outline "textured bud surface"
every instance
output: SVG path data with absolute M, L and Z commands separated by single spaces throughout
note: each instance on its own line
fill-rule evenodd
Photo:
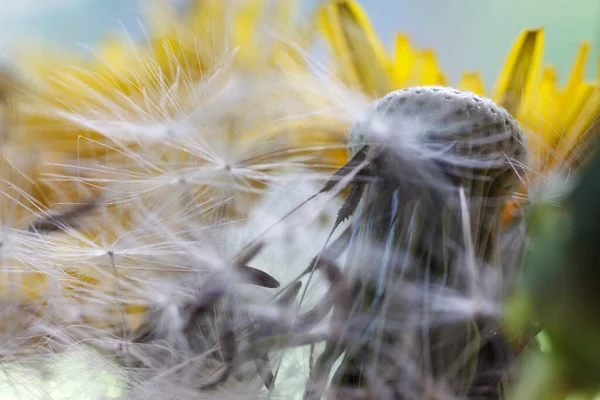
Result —
M 407 88 L 391 93 L 376 102 L 368 112 L 365 118 L 357 123 L 350 132 L 350 143 L 353 151 L 365 144 L 372 143 L 387 144 L 394 152 L 413 157 L 417 160 L 434 159 L 438 163 L 446 166 L 446 171 L 458 176 L 479 175 L 496 176 L 526 161 L 526 150 L 522 132 L 517 123 L 506 110 L 495 104 L 492 100 L 470 93 L 447 87 L 433 86 Z

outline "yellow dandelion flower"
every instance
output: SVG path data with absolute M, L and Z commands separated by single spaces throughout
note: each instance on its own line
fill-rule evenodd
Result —
M 328 79 L 329 91 L 321 90 L 324 80 L 309 73 L 302 52 L 314 31 L 293 21 L 293 2 L 278 2 L 274 7 L 266 1 L 214 1 L 193 2 L 190 13 L 180 17 L 166 2 L 149 2 L 147 9 L 149 28 L 147 45 L 134 45 L 123 38 L 110 37 L 98 49 L 91 60 L 46 53 L 28 53 L 20 58 L 28 73 L 28 95 L 18 99 L 14 143 L 37 149 L 47 164 L 65 164 L 74 159 L 89 165 L 100 160 L 120 165 L 139 159 L 142 152 L 148 157 L 147 148 L 159 145 L 161 154 L 153 157 L 163 162 L 180 157 L 180 163 L 213 164 L 215 170 L 224 170 L 223 177 L 240 188 L 256 191 L 272 178 L 266 175 L 281 166 L 299 164 L 299 159 L 310 160 L 302 164 L 330 170 L 341 164 L 345 158 L 344 129 L 351 115 L 334 108 L 340 98 L 353 96 L 333 79 Z M 183 140 L 211 142 L 217 152 L 210 155 L 195 154 L 181 145 Z M 104 186 L 99 182 L 110 178 L 92 173 L 89 167 L 81 172 L 88 189 Z M 53 179 L 53 186 L 63 187 L 69 179 Z M 171 142 L 174 131 L 185 132 L 177 139 Z M 171 143 L 171 152 L 165 153 L 165 142 Z M 278 34 L 265 32 L 265 25 Z M 221 198 L 231 197 L 231 193 L 222 193 Z M 51 174 L 69 176 L 69 172 Z
M 165 3 L 149 2 L 148 43 L 133 44 L 123 37 L 109 36 L 89 58 L 45 51 L 19 53 L 20 92 L 5 86 L 11 101 L 10 135 L 4 137 L 0 197 L 2 223 L 12 217 L 4 246 L 12 255 L 0 273 L 1 298 L 31 307 L 61 327 L 85 327 L 86 332 L 69 332 L 74 337 L 84 337 L 96 328 L 99 335 L 122 334 L 119 329 L 136 330 L 149 306 L 158 299 L 149 282 L 163 278 L 160 290 L 186 273 L 196 277 L 203 274 L 196 268 L 175 269 L 170 265 L 198 264 L 189 260 L 168 261 L 178 257 L 175 244 L 191 240 L 194 222 L 203 229 L 244 218 L 267 187 L 282 184 L 296 176 L 289 173 L 311 167 L 310 179 L 322 179 L 321 170 L 331 171 L 346 160 L 345 130 L 356 110 L 364 107 L 367 101 L 325 71 L 311 72 L 304 51 L 315 31 L 292 22 L 292 2 L 279 2 L 273 10 L 265 1 L 195 1 L 191 12 L 181 17 Z M 32 221 L 37 230 L 51 216 L 98 199 L 100 218 L 94 212 L 60 232 L 26 232 Z M 149 227 L 150 215 L 166 208 L 169 212 Z M 272 27 L 274 34 L 259 30 L 266 25 Z M 183 293 L 179 283 L 173 283 L 173 289 Z M 2 325 L 9 326 L 13 321 L 3 319 Z M 171 237 L 174 242 L 165 244 L 165 237 Z M 348 104 L 348 111 L 339 107 Z
M 600 114 L 599 82 L 585 82 L 584 71 L 591 46 L 587 43 L 581 44 L 568 80 L 564 87 L 559 87 L 554 69 L 543 64 L 544 30 L 540 28 L 524 30 L 515 41 L 505 61 L 492 92 L 487 93 L 481 77 L 475 72 L 465 72 L 456 87 L 489 97 L 509 111 L 520 123 L 526 132 L 531 160 L 528 166 L 532 173 L 526 180 L 535 180 L 538 175 L 547 176 L 552 170 L 576 167 L 584 155 L 592 135 L 594 126 Z M 400 34 L 396 37 L 394 54 L 388 55 L 381 41 L 377 36 L 366 15 L 357 2 L 349 0 L 329 1 L 320 8 L 319 17 L 321 31 L 331 50 L 331 55 L 344 82 L 363 91 L 371 97 L 380 97 L 393 90 L 409 86 L 426 85 L 449 85 L 435 58 L 432 50 L 413 49 L 407 36 Z M 507 210 L 506 217 L 510 216 L 516 201 Z
M 524 31 L 511 48 L 511 56 L 518 54 L 514 61 L 510 56 L 500 76 L 495 98 L 500 99 L 507 108 L 511 108 L 527 134 L 530 156 L 529 167 L 532 172 L 527 178 L 530 186 L 539 182 L 540 178 L 545 179 L 555 171 L 567 174 L 578 167 L 588 157 L 595 131 L 595 125 L 600 114 L 600 82 L 587 82 L 584 78 L 585 66 L 590 47 L 588 43 L 580 44 L 571 73 L 563 87 L 558 86 L 557 74 L 553 67 L 542 65 L 543 33 L 541 29 Z M 514 82 L 514 89 L 508 90 L 514 94 L 509 96 L 501 86 L 510 80 Z M 516 72 L 513 65 L 521 63 L 520 72 Z M 511 215 L 509 206 L 506 215 L 508 219 Z M 519 205 L 516 200 L 511 206 Z
M 382 42 L 376 34 L 366 14 L 356 1 L 329 1 L 320 7 L 318 14 L 319 26 L 323 36 L 331 49 L 332 56 L 343 81 L 349 85 L 363 91 L 371 97 L 380 97 L 395 89 L 409 86 L 426 85 L 442 85 L 446 83 L 446 79 L 438 65 L 435 54 L 432 49 L 413 49 L 407 36 L 402 34 L 397 35 L 395 43 L 395 51 L 393 57 L 388 55 Z

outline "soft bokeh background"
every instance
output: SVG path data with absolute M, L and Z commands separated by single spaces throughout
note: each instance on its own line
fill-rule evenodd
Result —
M 416 46 L 435 48 L 442 67 L 447 73 L 451 81 L 455 83 L 463 70 L 477 70 L 481 72 L 488 87 L 492 85 L 510 47 L 520 31 L 526 28 L 542 26 L 546 29 L 545 61 L 555 65 L 563 78 L 567 75 L 578 44 L 583 41 L 592 41 L 594 48 L 588 71 L 591 78 L 596 72 L 597 55 L 600 50 L 600 0 L 446 0 L 362 0 L 363 4 L 377 30 L 386 44 L 391 45 L 395 33 L 401 31 L 409 34 Z M 126 31 L 134 37 L 143 37 L 139 5 L 141 0 L 0 0 L 0 58 L 8 57 L 9 49 L 25 37 L 43 40 L 57 46 L 82 47 L 91 46 L 107 32 Z M 29 376 L 25 377 L 30 395 L 32 385 L 40 385 L 40 398 L 51 393 L 53 398 L 74 398 L 83 399 L 90 396 L 78 386 L 71 391 L 64 384 L 71 376 L 85 381 L 86 390 L 97 391 L 91 379 L 84 375 L 79 360 L 69 359 L 56 367 L 65 376 L 48 381 Z M 25 398 L 15 388 L 14 381 L 0 376 L 0 400 Z M 104 381 L 105 377 L 96 377 L 100 386 L 111 386 Z M 317 0 L 307 0 L 306 9 L 310 8 Z
M 578 44 L 586 39 L 594 44 L 594 55 L 600 50 L 600 0 L 486 0 L 361 0 L 377 30 L 387 44 L 391 44 L 396 31 L 407 32 L 418 47 L 432 47 L 436 49 L 442 66 L 452 82 L 456 82 L 462 70 L 477 70 L 481 72 L 487 85 L 491 86 L 513 41 L 521 30 L 528 27 L 543 26 L 546 30 L 546 61 L 555 65 L 562 77 L 567 75 Z M 121 31 L 125 29 L 135 37 L 141 35 L 139 4 L 143 1 L 164 1 L 160 0 L 0 0 L 0 56 L 6 53 L 15 37 L 31 36 L 44 38 L 48 42 L 59 45 L 93 44 L 106 31 Z M 319 0 L 305 0 L 307 10 Z M 591 78 L 595 72 L 595 65 L 590 65 L 589 72 Z M 597 57 L 592 57 L 590 64 L 596 64 Z M 171 0 L 184 4 L 187 0 Z
M 452 82 L 457 80 L 462 70 L 479 70 L 488 85 L 494 80 L 512 43 L 522 29 L 543 26 L 546 30 L 546 60 L 556 66 L 561 76 L 567 75 L 578 44 L 585 40 L 592 41 L 597 55 L 600 45 L 600 1 L 596 0 L 490 0 L 486 1 L 474 0 L 363 0 L 362 2 L 381 35 L 389 43 L 397 29 L 409 33 L 416 45 L 436 48 L 442 67 L 447 71 Z

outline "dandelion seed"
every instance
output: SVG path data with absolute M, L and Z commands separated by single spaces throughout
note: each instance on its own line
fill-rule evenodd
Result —
M 384 368 L 394 368 L 395 373 L 381 384 L 402 396 L 419 393 L 425 398 L 429 389 L 421 387 L 414 374 L 423 379 L 443 383 L 445 393 L 461 396 L 470 391 L 476 366 L 481 330 L 493 323 L 495 313 L 477 303 L 499 300 L 500 293 L 483 293 L 480 289 L 485 269 L 501 269 L 497 239 L 500 228 L 500 211 L 520 182 L 514 166 L 524 164 L 526 153 L 521 131 L 508 113 L 490 101 L 471 94 L 443 87 L 416 87 L 389 94 L 377 102 L 368 118 L 357 123 L 350 133 L 354 149 L 364 145 L 383 145 L 377 164 L 376 180 L 368 182 L 355 220 L 348 261 L 350 277 L 360 282 L 360 292 L 345 297 L 355 299 L 350 307 L 344 305 L 344 342 L 330 342 L 338 348 L 328 355 L 326 350 L 321 356 L 320 380 L 338 357 L 342 355 L 342 364 L 334 375 L 334 387 L 370 387 L 365 377 L 385 377 Z M 410 372 L 389 364 L 385 356 L 391 353 L 410 358 L 415 370 Z M 457 292 L 446 301 L 435 302 L 446 288 Z M 473 302 L 473 306 L 452 301 L 461 297 Z M 316 392 L 307 392 L 307 397 L 317 396 Z

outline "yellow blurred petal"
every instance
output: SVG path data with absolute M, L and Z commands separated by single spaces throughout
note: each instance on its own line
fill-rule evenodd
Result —
M 374 97 L 386 95 L 392 88 L 392 70 L 390 61 L 382 43 L 375 33 L 363 9 L 354 1 L 338 1 L 328 2 L 319 9 L 318 18 L 320 29 L 340 64 L 340 72 L 344 81 L 349 84 L 362 89 L 365 93 Z
M 116 68 L 120 69 L 126 66 L 128 59 L 127 55 L 129 54 L 125 49 L 122 43 L 117 39 L 106 39 L 100 43 L 98 47 L 100 52 L 105 60 L 112 66 Z
M 14 137 L 14 128 L 17 111 L 16 106 L 18 98 L 27 92 L 27 88 L 22 83 L 18 81 L 14 73 L 6 68 L 0 67 L 0 144 L 2 144 Z
M 396 88 L 404 86 L 410 75 L 413 59 L 412 49 L 409 38 L 406 35 L 398 34 L 395 41 L 394 62 L 395 80 Z
M 264 14 L 265 0 L 247 0 L 238 4 L 234 9 L 235 14 L 233 19 L 232 32 L 233 41 L 234 45 L 237 49 L 239 58 L 248 63 L 247 66 L 251 66 L 258 62 L 262 55 L 263 47 L 261 43 L 257 43 L 258 32 L 258 28 L 262 22 L 260 17 Z
M 39 300 L 43 297 L 43 293 L 47 286 L 46 275 L 40 272 L 28 271 L 24 266 L 24 270 L 20 271 L 16 271 L 2 270 L 0 274 L 0 292 L 3 298 L 2 300 L 16 300 L 28 302 L 31 301 Z
M 190 76 L 195 72 L 199 72 L 197 66 L 206 66 L 215 62 L 226 52 L 226 44 L 230 38 L 225 33 L 226 13 L 227 9 L 225 3 L 219 0 L 195 0 L 191 1 L 185 14 L 181 14 L 176 10 L 171 0 L 145 1 L 146 23 L 149 27 L 149 37 L 150 41 L 149 52 L 153 63 L 161 67 L 165 75 L 170 77 L 174 64 L 185 65 L 190 70 L 185 72 Z
M 589 144 L 587 135 L 593 133 L 592 127 L 597 123 L 600 116 L 600 84 L 597 83 L 593 84 L 584 83 L 579 85 L 571 98 L 572 102 L 564 112 L 568 117 L 565 133 L 556 146 L 555 163 L 570 163 L 571 161 L 577 161 L 584 154 L 578 154 L 582 149 L 579 147 Z M 574 160 L 569 159 L 574 157 Z
M 479 95 L 485 95 L 485 91 L 483 82 L 479 73 L 477 72 L 466 72 L 462 74 L 460 81 L 458 81 L 457 88 L 461 90 L 468 91 L 472 92 Z
M 279 1 L 271 2 L 270 7 L 270 12 L 267 17 L 270 19 L 269 23 L 273 25 L 277 29 L 281 29 L 285 31 L 286 29 L 291 27 L 293 22 L 294 18 L 297 14 L 299 4 L 298 0 L 287 0 L 285 1 Z
M 301 53 L 295 48 L 279 43 L 274 47 L 272 54 L 271 59 L 273 66 L 282 70 L 296 72 L 304 70 L 304 60 Z
M 230 43 L 231 39 L 231 31 L 230 27 L 231 21 L 231 9 L 229 1 L 215 0 L 194 0 L 182 23 L 184 32 L 172 41 L 181 48 L 187 50 L 187 61 L 194 61 L 205 69 L 219 61 L 227 51 L 231 51 L 235 48 L 235 44 Z M 185 71 L 189 74 L 193 71 Z
M 140 2 L 140 6 L 148 32 L 151 37 L 159 37 L 169 35 L 171 34 L 176 26 L 178 19 L 176 11 L 173 6 L 173 3 L 169 0 L 152 0 L 150 1 L 144 1 Z
M 212 21 L 219 21 L 223 19 L 222 14 L 209 14 L 210 7 L 214 1 L 206 0 L 206 5 L 201 6 L 202 11 L 198 11 L 198 7 L 191 7 L 185 18 L 179 15 L 170 0 L 143 1 L 143 10 L 146 18 L 145 22 L 148 27 L 149 45 L 144 53 L 134 55 L 134 61 L 137 72 L 147 73 L 148 65 L 159 68 L 166 79 L 173 79 L 177 74 L 176 67 L 180 65 L 187 65 L 187 75 L 196 77 L 200 76 L 203 64 L 206 64 L 206 60 L 218 55 L 214 48 L 220 43 L 218 42 L 205 40 L 195 41 L 195 31 L 191 27 L 203 27 L 211 30 L 206 37 L 215 38 L 221 38 L 223 36 L 211 36 L 220 34 L 217 30 L 220 25 Z M 211 46 L 205 46 L 208 41 Z
M 563 131 L 559 124 L 560 107 L 559 94 L 557 82 L 558 78 L 555 68 L 548 66 L 545 67 L 537 89 L 536 95 L 532 97 L 530 104 L 526 111 L 522 113 L 519 122 L 531 133 L 528 135 L 531 158 L 534 165 L 534 170 L 540 168 L 542 163 L 547 162 L 546 158 L 551 148 Z
M 561 102 L 564 108 L 571 107 L 571 113 L 561 113 L 560 123 L 563 127 L 567 128 L 572 121 L 574 117 L 573 113 L 576 112 L 572 107 L 575 96 L 581 96 L 581 90 L 589 90 L 581 87 L 584 81 L 586 65 L 588 58 L 590 47 L 590 43 L 584 43 L 580 45 L 567 82 L 564 89 L 561 94 Z
M 443 86 L 448 86 L 448 80 L 446 74 L 440 71 L 438 71 L 437 77 L 436 79 L 437 83 L 435 84 Z
M 591 45 L 587 42 L 580 44 L 577 52 L 571 72 L 568 79 L 568 82 L 565 88 L 564 93 L 565 95 L 570 93 L 572 91 L 574 92 L 578 86 L 584 82 L 585 76 L 586 63 L 587 63 Z
M 410 86 L 414 86 L 418 85 L 422 86 L 429 85 L 440 85 L 444 86 L 447 84 L 445 76 L 441 71 L 438 65 L 435 52 L 431 49 L 427 49 L 421 50 L 419 49 L 414 51 L 414 61 L 412 65 L 410 76 L 406 83 Z
M 232 3 L 233 22 L 233 37 L 232 44 L 237 50 L 236 60 L 241 67 L 246 68 L 259 67 L 263 69 L 275 66 L 281 69 L 304 69 L 304 58 L 303 54 L 313 41 L 317 32 L 313 19 L 308 23 L 299 25 L 295 18 L 297 16 L 298 0 L 280 1 L 275 2 L 262 0 L 243 1 L 235 0 Z
M 108 72 L 114 75 L 121 74 L 126 74 L 138 66 L 142 57 L 146 55 L 144 51 L 146 49 L 136 48 L 132 48 L 132 45 L 123 37 L 116 36 L 118 37 L 108 37 L 98 43 L 98 51 L 101 58 L 101 62 L 106 65 L 102 65 L 99 67 L 108 69 Z
M 281 38 L 277 40 L 272 51 L 272 64 L 285 71 L 288 66 L 293 70 L 306 70 L 305 64 L 306 54 L 311 46 L 315 41 L 319 34 L 316 18 L 311 18 L 307 21 L 294 19 L 298 16 L 298 0 L 276 2 L 274 14 L 275 24 L 275 28 L 277 32 L 284 32 Z
M 423 70 L 420 85 L 434 85 L 443 84 L 443 73 L 442 75 L 438 66 L 437 60 L 435 52 L 431 49 L 426 49 L 423 54 Z
M 499 104 L 506 108 L 513 116 L 517 117 L 521 111 L 528 106 L 534 93 L 539 75 L 543 52 L 544 34 L 542 28 L 523 31 L 514 43 L 502 69 L 493 92 L 493 99 Z
M 573 90 L 568 102 L 562 102 L 561 116 L 560 120 L 561 124 L 565 131 L 569 131 L 580 115 L 585 109 L 592 97 L 596 86 L 588 83 L 583 83 L 576 86 Z M 564 141 L 564 135 L 560 141 Z

